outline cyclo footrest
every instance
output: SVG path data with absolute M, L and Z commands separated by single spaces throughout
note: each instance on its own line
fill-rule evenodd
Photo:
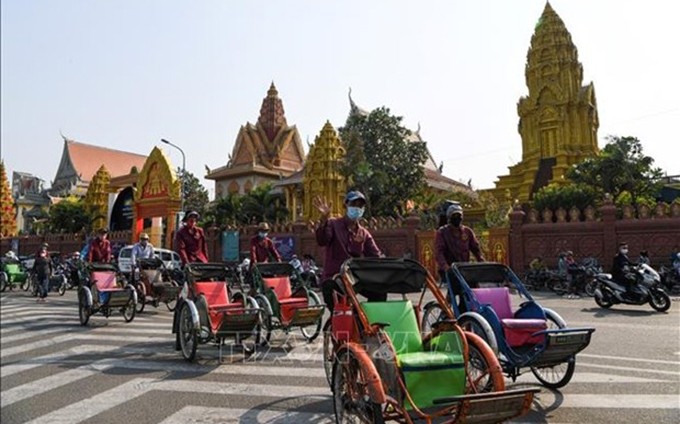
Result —
M 473 394 L 436 399 L 432 402 L 436 405 L 452 404 L 451 410 L 449 414 L 458 418 L 463 418 L 466 423 L 472 423 L 479 424 L 503 422 L 521 415 L 530 409 L 535 394 L 541 391 L 537 388 L 526 388 L 528 389 L 509 390 L 497 392 Z

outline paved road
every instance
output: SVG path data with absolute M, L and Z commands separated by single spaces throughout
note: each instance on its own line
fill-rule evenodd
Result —
M 0 297 L 0 422 L 5 423 L 164 423 L 331 423 L 333 406 L 320 359 L 320 340 L 308 345 L 294 334 L 287 342 L 282 334 L 278 335 L 271 350 L 246 359 L 239 349 L 227 350 L 219 364 L 217 348 L 201 344 L 197 364 L 186 363 L 174 349 L 174 339 L 170 332 L 172 314 L 163 307 L 149 308 L 127 324 L 120 315 L 92 318 L 88 327 L 80 327 L 78 320 L 75 292 L 70 290 L 64 297 L 52 296 L 47 304 L 39 304 L 23 293 L 3 293 Z M 541 303 L 558 311 L 573 326 L 594 325 L 597 329 L 590 347 L 578 356 L 576 372 L 571 383 L 560 392 L 543 389 L 534 403 L 531 413 L 514 422 L 549 423 L 680 423 L 680 306 L 676 301 L 668 314 L 653 313 L 648 307 L 622 307 L 607 311 L 599 309 L 591 299 L 569 300 L 539 294 Z M 509 386 L 535 385 L 536 381 L 530 373 Z

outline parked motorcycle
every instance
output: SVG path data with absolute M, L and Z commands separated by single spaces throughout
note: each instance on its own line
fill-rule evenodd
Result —
M 633 268 L 632 274 L 635 276 L 636 283 L 630 291 L 626 291 L 626 287 L 608 278 L 604 278 L 605 274 L 600 274 L 597 278 L 597 286 L 595 289 L 595 301 L 597 305 L 605 309 L 610 307 L 615 304 L 622 304 L 641 305 L 647 303 L 655 310 L 661 312 L 667 311 L 671 305 L 670 297 L 663 290 L 661 284 L 660 275 L 652 268 L 646 264 L 639 264 Z
M 662 286 L 666 292 L 670 295 L 680 295 L 680 277 L 677 271 L 673 268 L 662 265 L 659 270 L 660 277 Z

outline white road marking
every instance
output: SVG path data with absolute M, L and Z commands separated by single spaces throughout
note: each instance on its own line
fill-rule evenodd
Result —
M 650 373 L 666 375 L 670 375 L 680 377 L 680 372 L 660 370 L 641 368 L 625 367 L 602 365 L 594 364 L 590 364 L 579 362 L 576 368 L 581 367 L 602 368 L 606 369 L 617 370 L 629 371 Z
M 599 355 L 583 353 L 579 353 L 578 356 L 580 358 L 587 358 L 608 359 L 622 361 L 638 362 L 647 363 L 651 363 L 666 364 L 680 366 L 680 361 L 673 361 L 659 360 L 640 358 L 623 357 L 617 356 Z M 675 354 L 680 354 L 679 352 Z
M 299 422 L 325 424 L 335 422 L 334 416 L 332 412 L 322 414 L 318 413 L 282 411 L 281 410 L 224 408 L 213 408 L 197 406 L 189 406 L 183 408 L 165 419 L 159 424 L 187 424 L 210 423 L 230 423 L 249 424 L 272 423 L 276 422 L 281 423 L 285 422 L 292 423 Z
M 586 408 L 605 409 L 676 409 L 680 408 L 680 399 L 677 395 L 657 395 L 635 394 L 630 395 L 614 394 L 602 394 L 598 395 L 588 394 L 573 394 L 571 393 L 560 398 L 559 405 L 560 409 L 565 408 L 575 408 L 582 409 Z M 543 391 L 536 395 L 534 402 L 538 402 L 544 408 L 548 408 L 554 405 L 557 401 L 554 393 L 547 391 Z
M 20 363 L 4 365 L 0 368 L 0 374 L 5 377 L 32 369 L 45 365 L 57 363 L 68 362 L 74 356 L 86 354 L 95 354 L 113 351 L 120 347 L 113 345 L 79 345 L 67 350 L 39 357 L 23 359 Z
M 94 334 L 78 334 L 74 336 L 73 334 L 66 334 L 56 337 L 22 345 L 4 349 L 0 353 L 0 359 L 8 356 L 27 352 L 33 350 L 55 345 L 60 343 L 86 340 L 93 340 L 113 342 L 120 341 L 111 338 L 110 334 L 105 336 Z M 148 336 L 136 337 L 130 335 L 131 331 L 126 334 L 121 330 L 121 337 L 123 342 L 158 342 L 162 341 L 170 343 L 173 339 L 170 335 L 163 337 L 154 337 Z

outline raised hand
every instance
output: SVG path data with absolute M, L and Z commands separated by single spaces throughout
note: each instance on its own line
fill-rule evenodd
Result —
M 332 203 L 327 202 L 325 198 L 321 196 L 315 196 L 313 200 L 313 206 L 320 212 L 323 219 L 328 218 L 331 212 Z

